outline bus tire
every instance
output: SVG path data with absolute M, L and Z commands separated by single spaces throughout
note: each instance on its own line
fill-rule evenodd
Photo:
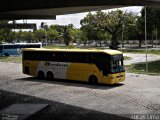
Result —
M 38 74 L 38 78 L 41 79 L 45 79 L 45 76 L 43 71 L 39 71 Z
M 47 80 L 53 80 L 54 78 L 54 76 L 52 72 L 50 71 L 48 72 L 47 73 L 47 78 L 46 76 Z
M 89 83 L 93 84 L 97 84 L 98 82 L 98 80 L 96 76 L 95 75 L 91 75 L 89 78 Z
M 9 54 L 8 53 L 4 53 L 4 56 L 9 56 Z

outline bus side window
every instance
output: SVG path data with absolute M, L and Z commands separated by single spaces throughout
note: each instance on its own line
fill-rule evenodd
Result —
M 89 59 L 89 63 L 93 64 L 94 62 L 94 58 L 93 54 L 90 54 Z
M 90 59 L 88 54 L 86 54 L 85 59 L 86 62 L 89 63 L 90 63 Z

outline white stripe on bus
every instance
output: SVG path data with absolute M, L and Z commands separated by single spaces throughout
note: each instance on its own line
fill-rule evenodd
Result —
M 70 65 L 70 63 L 64 62 L 52 62 L 46 61 L 48 62 L 41 62 L 38 64 L 37 71 L 38 74 L 38 71 L 43 71 L 46 77 L 47 72 L 50 71 L 53 73 L 54 77 L 55 78 L 62 79 L 66 79 L 68 66 Z

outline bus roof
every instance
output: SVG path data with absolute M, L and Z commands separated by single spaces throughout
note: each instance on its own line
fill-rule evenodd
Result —
M 93 49 L 54 49 L 40 48 L 24 48 L 23 51 L 48 51 L 52 52 L 50 51 L 57 52 L 87 52 L 91 53 L 93 52 L 96 53 L 94 52 L 98 53 L 101 52 L 106 53 L 111 55 L 122 54 L 123 54 L 121 51 L 108 49 L 103 50 Z

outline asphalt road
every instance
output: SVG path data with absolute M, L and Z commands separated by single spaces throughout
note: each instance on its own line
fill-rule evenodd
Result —
M 140 117 L 146 117 L 143 115 L 151 115 L 150 117 L 156 117 L 156 119 L 160 119 L 160 76 L 156 76 L 142 75 L 127 73 L 126 76 L 126 80 L 122 83 L 114 85 L 90 85 L 85 83 L 79 82 L 73 82 L 61 80 L 51 81 L 43 80 L 39 80 L 33 77 L 22 74 L 22 69 L 21 64 L 15 63 L 6 63 L 0 62 L 0 92 L 6 92 L 12 96 L 21 96 L 18 101 L 17 99 L 13 101 L 17 102 L 21 102 L 29 103 L 27 102 L 42 103 L 48 103 L 50 106 L 50 113 L 58 119 L 67 119 L 66 117 L 69 113 L 68 119 L 84 119 L 84 118 L 89 117 L 93 119 L 100 119 L 100 117 L 106 119 L 110 118 L 115 119 L 119 118 L 124 119 L 128 119 L 126 118 L 132 119 Z M 65 118 L 64 116 L 62 113 L 65 113 Z M 36 101 L 31 101 L 31 99 L 34 100 Z M 144 116 L 139 116 L 141 114 Z M 157 116 L 152 116 L 152 115 L 156 115 Z

